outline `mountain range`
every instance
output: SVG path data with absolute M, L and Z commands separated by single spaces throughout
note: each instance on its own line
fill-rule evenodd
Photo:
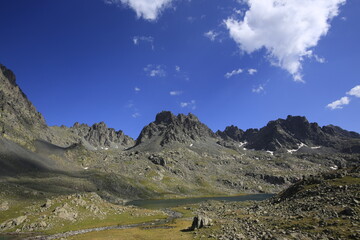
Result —
M 261 129 L 249 129 L 245 131 L 235 126 L 228 126 L 222 131 L 214 132 L 191 113 L 175 115 L 168 111 L 163 111 L 157 114 L 154 121 L 143 128 L 137 139 L 133 139 L 120 130 L 110 128 L 103 122 L 91 125 L 76 123 L 71 127 L 61 126 L 48 126 L 42 116 L 17 84 L 15 74 L 4 66 L 0 64 L 0 178 L 11 184 L 18 184 L 42 191 L 49 191 L 47 186 L 50 182 L 56 186 L 53 191 L 97 191 L 102 196 L 111 199 L 124 199 L 149 197 L 209 194 L 231 194 L 241 192 L 270 192 L 279 191 L 302 176 L 325 170 L 347 166 L 360 162 L 360 134 L 331 125 L 321 127 L 316 123 L 311 123 L 303 116 L 289 116 L 285 119 L 271 121 Z M 63 183 L 55 182 L 55 178 L 63 178 Z M 31 174 L 31 180 L 27 182 L 23 179 L 28 179 Z

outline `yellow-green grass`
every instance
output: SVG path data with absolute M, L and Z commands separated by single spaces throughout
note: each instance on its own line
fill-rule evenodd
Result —
M 115 214 L 108 215 L 103 219 L 89 217 L 83 220 L 79 221 L 73 223 L 68 221 L 64 222 L 64 226 L 59 226 L 44 232 L 48 234 L 53 234 L 63 232 L 85 229 L 102 227 L 120 225 L 125 225 L 141 223 L 154 221 L 158 219 L 163 219 L 167 217 L 165 215 L 141 216 L 132 216 L 128 213 L 124 213 L 119 215 Z
M 342 185 L 351 185 L 360 184 L 360 178 L 356 178 L 351 176 L 345 176 L 345 177 L 332 180 L 328 181 L 330 182 L 330 184 L 339 186 Z
M 181 231 L 187 229 L 191 225 L 191 221 L 181 219 L 174 221 L 174 223 L 166 225 L 165 228 L 155 228 L 151 229 L 141 228 L 137 228 L 117 230 L 109 230 L 96 232 L 92 232 L 68 238 L 70 240 L 98 240 L 102 239 L 107 240 L 123 239 L 130 240 L 158 240 L 162 239 L 171 240 L 188 240 L 193 239 L 193 235 L 191 232 Z

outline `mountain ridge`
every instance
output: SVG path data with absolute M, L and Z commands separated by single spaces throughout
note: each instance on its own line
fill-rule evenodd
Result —
M 341 152 L 360 152 L 359 133 L 345 130 L 337 126 L 329 125 L 321 127 L 315 122 L 311 123 L 303 116 L 289 116 L 285 119 L 279 119 L 268 122 L 266 126 L 259 129 L 251 129 L 243 130 L 233 125 L 226 127 L 224 131 L 219 130 L 215 133 L 192 113 L 175 115 L 169 111 L 163 111 L 157 114 L 154 121 L 150 123 L 142 129 L 137 139 L 133 139 L 125 134 L 121 129 L 117 131 L 112 128 L 108 128 L 104 122 L 96 123 L 91 126 L 84 124 L 75 123 L 72 127 L 51 127 L 47 126 L 45 119 L 36 109 L 17 84 L 15 74 L 4 66 L 0 64 L 1 85 L 0 90 L 0 105 L 1 113 L 0 124 L 2 134 L 14 139 L 20 139 L 22 135 L 31 140 L 42 139 L 61 146 L 69 146 L 80 142 L 89 149 L 122 148 L 120 149 L 138 148 L 154 150 L 176 144 L 188 146 L 203 144 L 205 148 L 212 148 L 215 142 L 222 146 L 235 145 L 249 149 L 271 151 L 279 151 L 300 149 L 300 146 L 306 146 L 310 148 L 325 147 Z

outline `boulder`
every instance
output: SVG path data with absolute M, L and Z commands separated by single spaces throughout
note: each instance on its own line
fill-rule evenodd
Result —
M 190 230 L 201 229 L 199 228 L 207 227 L 212 225 L 212 219 L 209 218 L 203 215 L 198 215 L 193 218 L 192 226 L 190 228 Z
M 1 203 L 0 206 L 0 211 L 5 211 L 9 209 L 9 206 L 7 201 L 5 201 Z
M 27 216 L 22 216 L 18 217 L 14 219 L 13 218 L 12 225 L 17 226 L 22 224 L 27 218 Z

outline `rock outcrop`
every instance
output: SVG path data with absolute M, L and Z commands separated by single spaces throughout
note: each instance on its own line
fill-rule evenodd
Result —
M 120 148 L 120 149 L 132 147 L 134 144 L 134 140 L 130 137 L 124 134 L 122 130 L 116 131 L 112 128 L 108 128 L 104 122 L 100 122 L 92 125 L 91 127 L 86 124 L 82 124 L 76 123 L 71 127 L 71 131 L 77 135 L 81 138 L 84 145 L 102 149 L 109 148 Z
M 208 142 L 211 138 L 214 142 L 216 138 L 216 134 L 204 124 L 200 122 L 196 116 L 192 114 L 184 115 L 185 114 L 180 114 L 176 116 L 168 111 L 164 111 L 157 114 L 155 121 L 144 127 L 136 141 L 136 146 L 141 145 L 147 145 L 152 144 L 160 146 L 164 146 L 174 144 L 184 144 L 189 146 L 195 142 Z

